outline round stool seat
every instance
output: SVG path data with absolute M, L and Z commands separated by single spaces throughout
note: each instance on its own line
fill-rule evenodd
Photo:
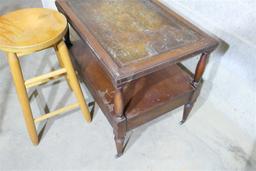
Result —
M 27 9 L 24 9 L 8 13 L 0 17 L 0 50 L 8 52 L 13 52 L 17 53 L 30 52 L 41 50 L 51 46 L 61 40 L 65 34 L 67 30 L 67 22 L 65 17 L 60 13 L 56 11 L 48 9 L 42 8 L 31 8 Z

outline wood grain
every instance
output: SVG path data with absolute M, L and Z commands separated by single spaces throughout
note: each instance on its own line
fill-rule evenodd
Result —
M 123 87 L 124 115 L 128 123 L 128 129 L 132 129 L 135 127 L 153 119 L 176 107 L 180 106 L 186 103 L 194 90 L 193 86 L 191 84 L 193 77 L 184 71 L 177 65 L 170 65 L 169 68 L 164 69 L 130 83 Z M 115 92 L 116 88 L 112 85 L 110 80 L 97 61 L 95 56 L 88 46 L 81 42 L 74 42 L 71 51 L 72 56 L 75 58 L 76 64 L 79 71 L 80 75 L 85 82 L 96 101 L 114 128 L 118 122 L 116 120 L 116 114 L 114 107 Z
M 67 23 L 66 19 L 63 15 L 56 11 L 48 9 L 38 8 L 32 8 L 28 9 L 24 9 L 13 12 L 8 13 L 0 17 L 0 49 L 4 51 L 17 53 L 22 52 L 22 53 L 31 52 L 44 49 L 49 47 L 61 40 L 65 34 L 67 29 Z
M 169 64 L 177 63 L 183 60 L 193 56 L 197 55 L 206 51 L 211 51 L 217 47 L 218 43 L 215 39 L 209 36 L 205 33 L 199 29 L 195 27 L 177 14 L 169 9 L 164 8 L 160 2 L 153 0 L 147 1 L 153 6 L 163 12 L 166 17 L 166 20 L 177 20 L 177 25 L 181 25 L 187 29 L 192 29 L 194 33 L 200 35 L 200 39 L 197 41 L 183 45 L 174 49 L 168 50 L 155 56 L 150 58 L 146 58 L 142 60 L 138 60 L 129 64 L 121 65 L 112 58 L 110 54 L 106 49 L 106 47 L 102 46 L 101 41 L 95 35 L 95 30 L 89 27 L 88 24 L 84 18 L 85 4 L 89 2 L 96 3 L 93 1 L 77 1 L 57 0 L 56 4 L 59 10 L 67 16 L 69 22 L 76 31 L 85 42 L 87 42 L 94 51 L 102 67 L 110 77 L 113 84 L 117 87 L 129 82 L 135 79 L 148 75 L 165 67 L 168 67 Z M 75 8 L 75 2 L 80 2 L 79 8 Z M 133 42 L 136 44 L 136 41 Z M 137 0 L 138 2 L 141 0 Z

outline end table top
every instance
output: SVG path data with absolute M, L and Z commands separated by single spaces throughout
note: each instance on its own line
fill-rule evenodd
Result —
M 87 42 L 110 77 L 113 83 L 117 86 L 151 73 L 167 66 L 171 63 L 175 63 L 203 52 L 213 50 L 217 47 L 218 42 L 172 11 L 159 2 L 154 0 L 64 0 L 57 0 L 57 5 L 60 11 L 66 15 L 70 23 L 83 40 Z

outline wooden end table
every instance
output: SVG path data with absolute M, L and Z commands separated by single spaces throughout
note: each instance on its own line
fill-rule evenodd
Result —
M 123 153 L 123 148 L 126 132 L 147 122 L 176 108 L 184 105 L 184 110 L 181 123 L 185 122 L 199 94 L 202 84 L 202 78 L 210 53 L 219 45 L 217 41 L 156 0 L 57 0 L 56 4 L 59 10 L 67 17 L 70 24 L 80 37 L 80 41 L 74 42 L 70 50 L 77 64 L 80 75 L 113 128 L 118 156 Z M 179 62 L 183 60 L 202 53 L 194 75 L 192 74 L 183 66 Z M 67 34 L 66 39 L 67 44 L 72 45 Z

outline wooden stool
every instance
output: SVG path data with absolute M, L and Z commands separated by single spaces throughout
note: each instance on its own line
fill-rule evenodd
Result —
M 68 30 L 68 27 L 66 19 L 63 15 L 56 11 L 48 9 L 38 8 L 33 8 L 31 9 L 24 9 L 9 13 L 3 16 L 0 16 L 0 49 L 7 53 L 8 60 L 18 96 L 22 108 L 25 121 L 32 143 L 36 145 L 39 143 L 38 137 L 35 124 L 36 123 L 80 106 L 83 114 L 86 121 L 91 122 L 91 117 L 74 70 L 70 59 L 67 47 L 63 40 L 63 38 Z M 68 82 L 76 97 L 78 102 L 55 111 L 34 119 L 32 113 L 26 89 L 35 86 L 45 83 L 53 79 L 58 78 L 62 76 L 66 76 Z M 61 69 L 24 81 L 19 60 L 20 57 L 38 51 L 52 47 L 55 49 Z

